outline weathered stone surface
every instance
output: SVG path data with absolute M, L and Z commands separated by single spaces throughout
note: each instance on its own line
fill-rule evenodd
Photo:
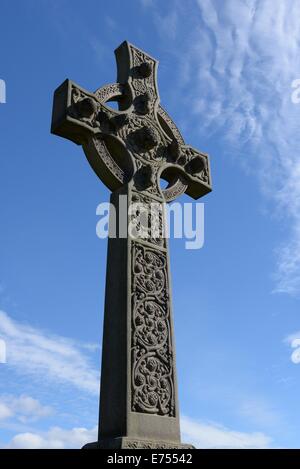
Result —
M 86 446 L 90 448 L 192 448 L 180 443 L 179 418 L 168 248 L 167 240 L 151 233 L 148 237 L 109 238 L 108 255 L 105 306 L 102 360 L 99 427 L 98 442 Z M 112 190 L 111 201 L 116 208 L 117 220 L 120 211 L 127 217 L 127 224 L 136 221 L 131 216 L 123 213 L 129 207 L 120 206 L 120 195 L 127 195 L 127 205 L 138 201 L 148 207 L 154 203 L 163 205 L 185 192 L 196 199 L 211 191 L 211 183 L 208 155 L 186 145 L 176 125 L 160 105 L 156 79 L 157 61 L 144 52 L 124 41 L 116 51 L 118 71 L 117 83 L 104 86 L 91 93 L 67 79 L 55 92 L 52 121 L 52 133 L 67 138 L 82 146 L 90 164 L 99 178 Z M 158 233 L 163 233 L 165 223 L 163 209 L 157 218 Z M 160 187 L 161 175 L 170 183 L 163 191 Z M 111 109 L 108 104 L 112 100 L 118 101 L 119 110 Z M 137 222 L 135 227 L 138 232 L 141 228 Z
M 166 441 L 140 440 L 142 439 L 132 439 L 125 437 L 121 438 L 109 439 L 102 439 L 96 442 L 85 445 L 82 449 L 151 449 L 178 449 L 182 450 L 191 449 L 195 449 L 194 446 L 186 444 L 176 444 L 172 442 Z

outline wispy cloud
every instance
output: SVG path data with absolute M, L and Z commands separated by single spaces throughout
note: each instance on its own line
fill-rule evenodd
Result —
M 154 0 L 140 0 L 143 7 L 148 8 L 146 7 L 153 6 L 154 2 Z
M 186 0 L 186 2 L 172 2 L 172 13 L 162 14 L 157 3 L 152 3 L 153 18 L 161 35 L 163 46 L 176 56 L 178 69 L 173 72 L 173 79 L 179 78 L 176 84 L 177 99 L 180 90 L 180 99 L 184 106 L 192 110 L 180 124 L 184 128 L 191 128 L 204 137 L 215 136 L 228 153 L 239 157 L 240 164 L 258 178 L 262 193 L 270 203 L 270 210 L 277 214 L 284 228 L 284 240 L 275 251 L 274 291 L 295 295 L 300 293 L 300 161 L 299 154 L 300 142 L 299 123 L 300 105 L 293 104 L 291 98 L 293 80 L 300 78 L 300 66 L 299 51 L 300 31 L 299 27 L 300 5 L 297 0 L 247 0 L 243 1 L 229 0 L 222 2 L 215 0 Z M 177 36 L 174 27 L 180 18 L 180 27 Z M 172 39 L 169 33 L 170 27 L 173 32 Z
M 232 448 L 237 449 L 267 448 L 270 447 L 272 441 L 270 437 L 260 432 L 249 433 L 232 430 L 216 423 L 197 421 L 188 417 L 184 416 L 181 419 L 182 440 L 185 442 L 194 444 L 195 447 L 200 449 L 204 448 L 209 449 L 215 448 L 222 449 L 228 449 Z
M 244 399 L 238 407 L 238 414 L 243 417 L 245 417 L 247 421 L 259 427 L 267 427 L 272 428 L 276 427 L 283 426 L 283 419 L 279 412 L 269 402 L 262 398 L 249 397 L 251 398 Z
M 99 393 L 99 373 L 93 364 L 90 353 L 90 344 L 81 344 L 70 339 L 48 333 L 28 325 L 23 324 L 12 319 L 7 313 L 0 311 L 0 337 L 6 342 L 7 354 L 7 365 L 17 373 L 29 375 L 41 381 L 49 380 L 57 384 L 57 382 L 74 386 L 88 393 L 95 394 Z

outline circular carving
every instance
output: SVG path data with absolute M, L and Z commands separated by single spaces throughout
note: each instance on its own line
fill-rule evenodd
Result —
M 151 251 L 146 252 L 144 257 L 142 251 L 139 251 L 136 258 L 135 263 L 135 272 L 139 274 L 135 276 L 135 280 L 138 291 L 142 292 L 147 294 L 149 291 L 155 291 L 156 294 L 163 290 L 166 284 L 165 275 L 164 268 L 165 270 L 165 259 L 158 254 Z M 159 270 L 160 274 L 158 276 L 157 274 Z
M 162 191 L 165 201 L 168 202 L 174 200 L 185 192 L 188 187 L 187 183 L 186 183 L 184 178 L 180 175 L 178 175 L 175 180 L 171 182 L 168 186 L 168 187 L 163 190 Z
M 130 133 L 128 137 L 128 140 L 132 146 L 135 151 L 146 152 L 152 149 L 157 146 L 160 140 L 158 133 L 153 127 L 144 126 Z
M 202 157 L 198 156 L 196 156 L 189 161 L 186 166 L 186 170 L 192 174 L 196 174 L 202 171 L 205 167 L 205 163 Z
M 179 130 L 176 125 L 166 111 L 160 106 L 158 106 L 157 110 L 159 121 L 163 129 L 168 136 L 173 140 L 177 141 L 179 144 L 184 145 L 185 143 L 183 138 Z
M 160 252 L 134 244 L 132 263 L 133 263 L 133 289 L 132 312 L 132 410 L 147 413 L 174 416 L 175 405 L 174 396 L 174 383 L 170 319 L 170 310 L 167 280 L 167 263 L 165 253 Z M 135 270 L 138 264 L 138 272 Z
M 209 167 L 207 163 L 207 156 L 198 152 L 191 147 L 186 146 L 181 135 L 173 121 L 161 107 L 153 107 L 155 102 L 155 89 L 148 84 L 148 80 L 132 79 L 134 113 L 132 106 L 126 111 L 120 112 L 110 109 L 103 104 L 111 99 L 116 99 L 122 102 L 126 99 L 130 100 L 130 89 L 118 84 L 114 85 L 108 85 L 96 91 L 96 97 L 99 101 L 75 88 L 72 93 L 73 102 L 69 114 L 93 128 L 95 133 L 100 132 L 106 135 L 114 137 L 117 147 L 113 144 L 109 147 L 110 139 L 106 151 L 99 155 L 106 165 L 108 171 L 112 172 L 113 177 L 117 175 L 113 182 L 113 188 L 120 187 L 116 180 L 129 182 L 128 175 L 135 178 L 134 182 L 136 189 L 160 196 L 162 195 L 167 203 L 185 192 L 188 186 L 187 181 L 193 180 L 194 193 L 198 193 L 196 184 L 203 182 L 209 185 Z M 153 72 L 154 66 L 151 61 L 144 60 L 137 54 L 138 59 L 134 64 L 137 75 Z M 159 186 L 159 178 L 162 170 L 170 168 L 168 187 L 161 190 Z M 134 171 L 126 173 L 126 168 L 122 166 L 123 154 L 135 160 Z M 97 150 L 97 146 L 92 147 L 95 137 L 93 136 L 89 146 L 93 154 Z M 157 109 L 157 120 L 153 113 Z M 112 154 L 108 157 L 107 152 L 112 150 Z
M 168 335 L 168 329 L 166 321 L 166 314 L 162 307 L 152 300 L 139 304 L 136 309 L 134 319 L 136 330 L 136 340 L 143 346 L 155 348 L 160 347 L 166 342 Z M 149 306 L 153 309 L 153 314 L 149 315 L 147 311 Z M 153 366 L 157 364 L 153 359 Z M 155 288 L 154 282 L 151 282 L 154 287 Z
M 115 181 L 115 183 L 121 186 L 126 182 L 126 175 L 122 168 L 119 166 L 109 152 L 103 139 L 96 136 L 89 142 L 96 150 L 97 156 L 113 177 Z M 101 179 L 101 174 L 98 174 L 97 170 L 98 169 L 94 168 L 95 171 Z
M 93 115 L 96 111 L 97 109 L 97 105 L 95 101 L 91 98 L 87 97 L 77 102 L 75 105 L 76 110 L 81 117 L 85 117 L 88 118 Z
M 135 410 L 161 415 L 165 415 L 170 413 L 170 403 L 172 395 L 172 385 L 167 366 L 160 360 L 152 356 L 146 356 L 141 358 L 137 365 L 135 374 L 133 378 L 134 379 L 135 391 L 133 399 Z

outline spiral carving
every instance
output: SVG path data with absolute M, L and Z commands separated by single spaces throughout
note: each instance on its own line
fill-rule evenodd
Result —
M 169 291 L 166 253 L 147 248 L 134 242 L 133 246 L 132 269 L 132 411 L 161 415 L 175 416 L 174 382 L 174 376 L 170 316 Z

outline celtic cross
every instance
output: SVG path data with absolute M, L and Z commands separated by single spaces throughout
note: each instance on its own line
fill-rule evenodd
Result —
M 180 437 L 170 280 L 168 246 L 166 237 L 134 237 L 129 234 L 125 237 L 109 237 L 105 302 L 101 379 L 99 428 L 98 442 L 86 446 L 92 448 L 182 448 Z M 208 155 L 186 145 L 176 125 L 160 105 L 156 75 L 158 62 L 146 53 L 125 41 L 115 50 L 118 72 L 117 83 L 103 86 L 91 94 L 68 79 L 55 91 L 51 131 L 82 146 L 89 162 L 96 174 L 112 192 L 111 201 L 117 213 L 125 208 L 119 204 L 120 195 L 126 195 L 128 207 L 133 203 L 141 203 L 147 207 L 154 203 L 164 204 L 185 193 L 196 199 L 211 191 L 211 184 Z M 159 218 L 161 233 L 165 224 L 165 216 L 163 211 Z M 119 111 L 108 106 L 109 101 L 117 101 Z M 169 183 L 164 190 L 159 186 L 161 177 Z M 128 224 L 133 220 L 129 210 L 126 215 Z

